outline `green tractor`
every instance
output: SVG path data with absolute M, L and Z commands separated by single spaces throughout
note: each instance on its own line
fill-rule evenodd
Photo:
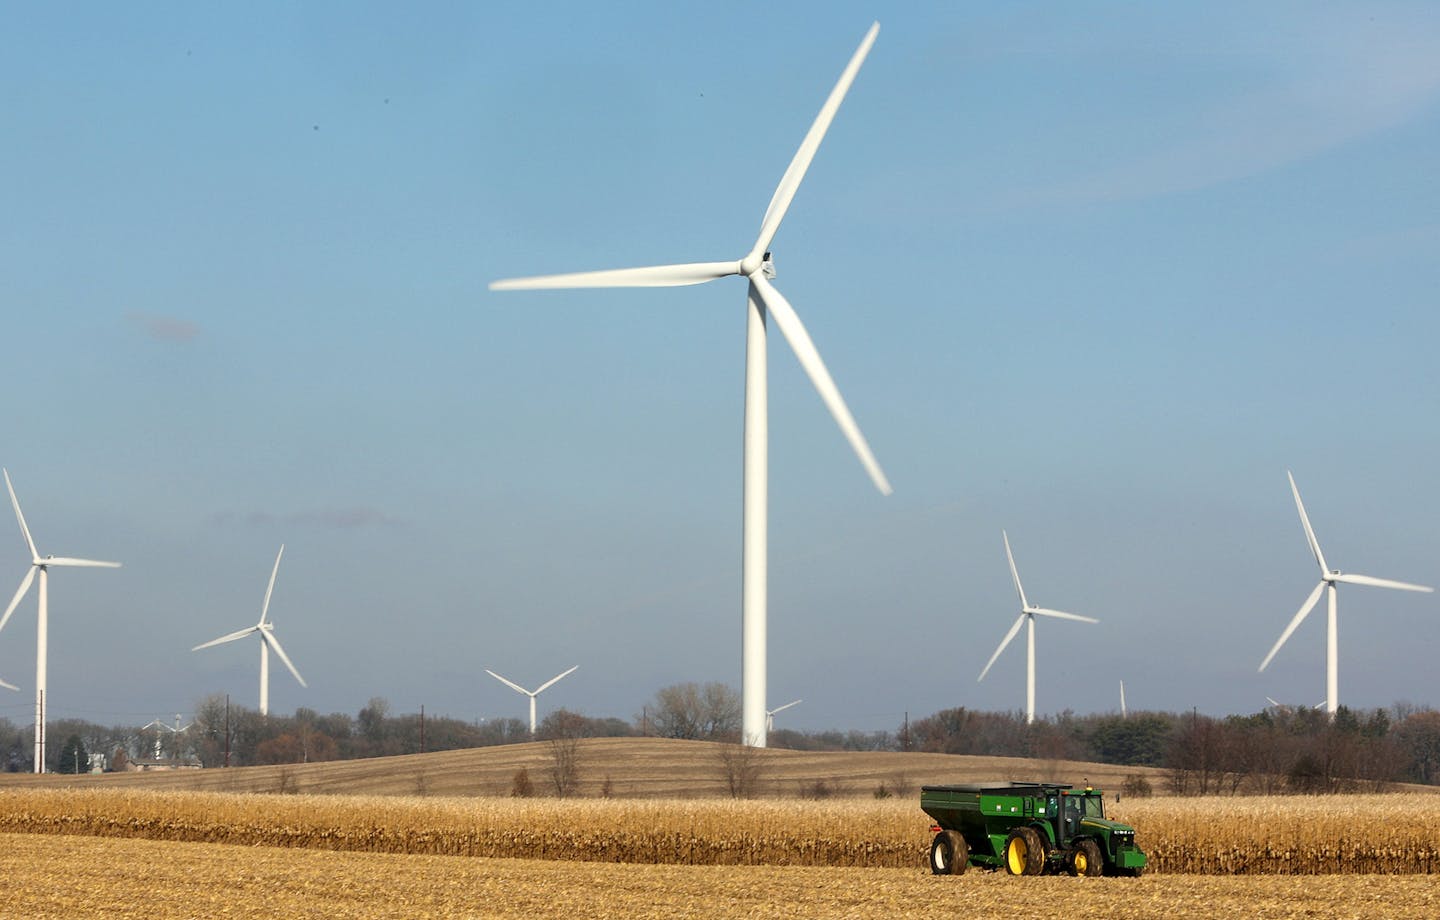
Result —
M 935 835 L 930 851 L 930 866 L 933 874 L 960 874 L 972 865 L 992 869 L 1003 867 L 1013 876 L 1063 872 L 1079 876 L 1118 875 L 1136 877 L 1143 872 L 1147 856 L 1136 846 L 1134 827 L 1105 819 L 1101 791 L 1087 787 L 1083 789 L 1057 783 L 995 783 L 922 786 L 921 807 L 935 822 Z

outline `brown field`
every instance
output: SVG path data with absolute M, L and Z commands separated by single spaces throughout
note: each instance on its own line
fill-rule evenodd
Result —
M 516 770 L 527 768 L 539 794 L 545 794 L 545 771 L 552 762 L 551 748 L 545 741 L 521 744 L 363 760 L 161 773 L 118 773 L 89 776 L 0 774 L 0 789 L 45 786 L 161 789 L 228 792 L 276 792 L 381 795 L 507 796 Z M 1105 789 L 1118 789 L 1128 773 L 1146 775 L 1159 793 L 1164 787 L 1162 770 L 1078 762 L 915 753 L 861 752 L 801 752 L 771 749 L 764 751 L 757 791 L 761 797 L 792 797 L 822 781 L 835 796 L 871 797 L 881 783 L 908 795 L 927 783 L 1054 779 L 1079 783 L 1083 777 Z M 720 756 L 724 744 L 651 738 L 586 739 L 579 746 L 580 796 L 598 797 L 608 779 L 613 797 L 728 797 Z
M 83 835 L 317 850 L 649 864 L 907 868 L 924 867 L 930 821 L 918 808 L 916 798 L 740 801 L 728 799 L 543 799 L 237 794 L 108 789 L 33 789 L 0 790 L 0 832 L 40 835 Z M 1137 839 L 1157 873 L 1233 875 L 1427 874 L 1440 871 L 1440 797 L 1410 794 L 1376 796 L 1126 800 L 1111 813 L 1137 826 Z
M 583 799 L 509 798 L 510 778 L 523 765 L 540 787 L 550 754 L 543 744 L 354 762 L 143 775 L 0 777 L 0 916 L 69 917 L 94 912 L 113 917 L 528 917 L 563 914 L 590 917 L 883 917 L 1072 915 L 1126 917 L 1440 917 L 1440 889 L 1426 873 L 1440 872 L 1440 797 L 1428 794 L 1294 798 L 1126 799 L 1109 810 L 1136 825 L 1153 870 L 1142 879 L 1015 878 L 989 871 L 934 878 L 924 868 L 930 821 L 916 806 L 921 783 L 1057 777 L 1116 788 L 1128 769 L 1082 764 L 928 755 L 767 753 L 760 800 L 728 799 L 715 745 L 615 738 L 585 744 Z M 822 780 L 837 795 L 815 801 L 794 797 Z M 594 798 L 607 776 L 616 798 Z M 877 800 L 872 793 L 883 782 L 897 796 Z
M 917 869 L 847 869 L 625 865 L 370 854 L 56 836 L 0 835 L 0 915 L 48 918 L 96 915 L 114 918 L 325 916 L 334 918 L 443 917 L 531 918 L 536 916 L 623 917 L 787 918 L 1069 916 L 1120 918 L 1406 918 L 1440 916 L 1440 887 L 1426 877 L 1357 876 L 1279 877 L 1157 875 L 1138 879 L 1019 878 L 975 871 L 959 877 L 933 877 Z

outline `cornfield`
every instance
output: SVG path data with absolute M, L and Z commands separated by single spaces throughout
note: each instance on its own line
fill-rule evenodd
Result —
M 565 800 L 311 796 L 36 789 L 0 791 L 0 833 L 81 835 L 357 852 L 624 863 L 736 866 L 923 867 L 930 821 L 911 800 L 778 801 L 688 800 Z M 1389 796 L 1126 800 L 1113 816 L 1134 824 L 1152 871 L 1171 874 L 1420 874 L 1440 871 L 1440 796 L 1393 795 Z
M 1153 799 L 1124 801 L 1111 815 L 1137 827 L 1137 840 L 1157 872 L 1196 874 L 1426 874 L 1440 872 L 1440 797 L 1422 794 L 1352 796 Z

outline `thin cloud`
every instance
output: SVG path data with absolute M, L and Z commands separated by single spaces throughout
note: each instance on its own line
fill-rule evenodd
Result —
M 373 508 L 363 507 L 304 510 L 279 514 L 266 511 L 239 512 L 231 511 L 217 512 L 211 516 L 212 523 L 222 526 L 268 527 L 278 525 L 309 527 L 318 529 L 351 531 L 369 528 L 393 528 L 403 526 L 403 521 Z
M 139 311 L 130 311 L 125 314 L 126 322 L 137 328 L 152 340 L 165 343 L 184 344 L 192 341 L 200 335 L 200 328 L 197 324 L 179 318 Z
M 1192 191 L 1242 179 L 1310 158 L 1364 137 L 1398 127 L 1422 115 L 1440 99 L 1440 30 L 1419 26 L 1402 34 L 1380 35 L 1374 26 L 1368 29 L 1336 29 L 1308 36 L 1305 55 L 1277 62 L 1286 71 L 1270 85 L 1233 98 L 1195 116 L 1192 130 L 1170 138 L 1166 145 L 1107 170 L 1040 194 L 1043 199 L 1077 202 L 1128 200 Z

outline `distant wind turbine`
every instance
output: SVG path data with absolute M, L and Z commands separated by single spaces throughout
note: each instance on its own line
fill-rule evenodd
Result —
M 141 730 L 156 729 L 156 736 L 154 750 L 154 759 L 158 761 L 162 758 L 162 731 L 168 731 L 177 737 L 193 725 L 193 723 L 181 724 L 181 714 L 177 713 L 175 717 L 175 723 L 173 727 L 161 720 L 157 719 L 143 726 Z M 176 759 L 179 760 L 179 751 L 177 742 Z
M 1014 583 L 1021 605 L 1021 613 L 983 669 L 976 682 L 982 681 L 992 666 L 1023 625 L 1027 625 L 1027 684 L 1026 717 L 1027 724 L 1033 723 L 1035 706 L 1035 632 L 1034 617 L 1037 615 L 1098 624 L 1098 619 L 1050 609 L 1031 606 L 1026 599 L 1006 533 L 1002 531 L 1007 558 Z
M 801 703 L 803 699 L 797 699 L 793 701 L 766 712 L 766 728 L 767 734 L 773 731 L 774 721 L 774 715 L 785 710 Z
M 1323 589 L 1328 595 L 1326 709 L 1332 716 L 1338 708 L 1338 655 L 1337 584 L 1343 583 L 1428 593 L 1434 591 L 1432 587 L 1377 578 L 1365 575 L 1343 573 L 1328 568 L 1302 501 L 1292 474 L 1286 471 L 1307 541 L 1321 572 L 1321 579 L 1260 665 L 1258 670 L 1263 671 L 1293 632 L 1317 604 Z
M 531 736 L 535 734 L 537 726 L 536 715 L 536 697 L 543 691 L 578 669 L 577 665 L 556 676 L 543 684 L 533 691 L 528 690 L 487 668 L 485 672 L 520 693 L 529 697 L 529 728 Z
M 1298 710 L 1304 709 L 1304 707 L 1287 704 L 1283 704 L 1271 697 L 1266 696 L 1267 701 L 1278 711 L 1284 714 L 1292 714 Z M 1316 710 L 1323 709 L 1326 705 L 1326 701 L 1323 700 L 1318 702 L 1309 708 Z
M 223 636 L 191 648 L 195 651 L 240 639 L 257 633 L 260 639 L 260 698 L 259 707 L 261 715 L 268 715 L 269 683 L 269 652 L 273 649 L 302 687 L 309 687 L 274 635 L 274 625 L 266 619 L 279 566 L 285 546 L 281 544 L 264 597 L 261 616 L 256 625 Z
M 121 563 L 74 558 L 50 556 L 41 557 L 26 523 L 7 470 L 0 470 L 3 474 L 14 510 L 32 559 L 31 566 L 0 620 L 1 630 L 29 589 L 38 571 L 38 607 L 34 766 L 34 773 L 45 773 L 46 735 L 48 632 L 48 568 L 53 567 L 92 567 L 119 568 Z M 18 688 L 5 684 L 12 689 Z
M 776 276 L 769 248 L 808 168 L 843 99 L 877 37 L 879 24 L 870 27 L 821 109 L 777 187 L 763 217 L 759 235 L 748 252 L 739 260 L 656 266 L 500 280 L 489 285 L 492 290 L 684 286 L 697 284 L 737 274 L 748 281 L 743 464 L 742 568 L 742 741 L 749 746 L 766 746 L 768 439 L 766 332 L 768 318 L 773 319 L 880 493 L 889 495 L 892 490 L 797 313 L 769 280 Z
M 1122 719 L 1128 718 L 1124 685 L 1124 680 L 1119 680 L 1120 704 Z

